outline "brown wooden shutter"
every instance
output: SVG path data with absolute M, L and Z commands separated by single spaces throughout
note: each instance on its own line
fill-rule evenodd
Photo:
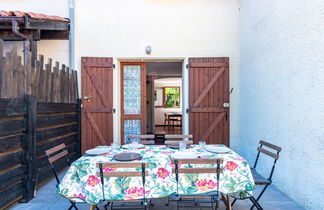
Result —
M 189 58 L 189 120 L 190 134 L 193 134 L 194 143 L 197 143 L 201 140 L 205 140 L 209 144 L 224 144 L 229 146 L 229 108 L 224 108 L 224 103 L 229 103 L 229 58 Z
M 83 105 L 82 112 L 82 152 L 100 145 L 110 145 L 113 140 L 113 113 L 112 115 L 113 107 L 113 58 L 86 57 L 82 57 L 81 61 L 82 65 L 82 101 Z

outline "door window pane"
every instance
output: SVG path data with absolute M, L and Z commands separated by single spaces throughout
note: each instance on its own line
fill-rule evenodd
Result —
M 130 66 L 124 66 L 124 76 L 123 80 L 124 90 L 124 114 L 141 114 L 141 70 L 140 66 L 132 65 L 128 65 Z
M 124 120 L 124 142 L 126 145 L 129 141 L 128 136 L 133 135 L 140 135 L 141 133 L 141 120 Z M 138 141 L 141 139 L 132 139 L 132 141 Z

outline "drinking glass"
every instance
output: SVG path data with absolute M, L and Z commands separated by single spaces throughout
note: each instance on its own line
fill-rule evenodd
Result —
M 134 149 L 137 149 L 139 145 L 138 141 L 133 141 L 133 145 Z
M 186 149 L 186 142 L 184 141 L 179 141 L 179 150 L 181 151 L 185 151 Z
M 201 140 L 200 142 L 199 140 L 199 148 L 201 149 L 205 149 L 206 145 L 206 141 Z
M 114 151 L 115 150 L 118 148 L 118 144 L 114 142 L 112 144 L 111 142 L 111 147 Z

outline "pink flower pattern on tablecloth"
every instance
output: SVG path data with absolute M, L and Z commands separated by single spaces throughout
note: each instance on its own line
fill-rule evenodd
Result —
M 83 196 L 80 192 L 77 196 L 77 194 L 75 194 L 71 197 L 77 198 L 75 197 L 80 198 L 84 200 L 86 199 L 86 196 Z
M 127 200 L 139 198 L 142 198 L 143 196 L 143 188 L 141 187 L 142 188 L 134 187 L 130 187 L 126 190 L 125 191 L 126 195 L 123 198 Z M 145 191 L 145 194 L 147 194 L 151 191 Z
M 94 187 L 95 186 L 99 183 L 100 180 L 95 176 L 94 175 L 90 175 L 87 180 L 87 184 L 90 186 Z
M 208 180 L 208 181 L 205 179 L 201 179 L 199 180 L 195 183 L 198 188 L 199 191 L 205 191 L 209 190 L 216 189 L 218 185 L 219 184 L 212 181 L 213 180 Z
M 159 168 L 157 172 L 157 176 L 160 178 L 165 179 L 168 175 L 169 177 L 170 172 L 167 170 L 163 168 Z
M 225 166 L 226 170 L 232 171 L 236 169 L 238 167 L 238 163 L 237 165 L 236 163 L 232 161 L 228 161 Z

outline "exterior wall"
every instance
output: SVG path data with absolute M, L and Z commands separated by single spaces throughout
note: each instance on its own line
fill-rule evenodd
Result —
M 1 10 L 4 10 L 8 11 L 12 10 L 29 11 L 33 12 L 46 14 L 51 15 L 55 15 L 68 18 L 69 16 L 69 7 L 68 0 L 54 0 L 56 1 L 48 0 L 41 0 L 43 1 L 35 0 L 0 0 Z M 44 55 L 46 62 L 47 58 L 51 58 L 55 61 L 59 61 L 61 64 L 65 64 L 69 66 L 69 40 L 43 40 L 38 42 L 38 53 Z M 9 50 L 14 46 L 17 46 L 18 52 L 23 56 L 23 42 L 5 42 L 5 52 Z
M 90 1 L 76 0 L 75 3 L 76 34 L 75 61 L 78 70 L 80 68 L 80 60 L 82 56 L 115 57 L 116 65 L 121 58 L 167 58 L 210 57 L 230 57 L 230 84 L 234 91 L 231 96 L 231 146 L 235 149 L 239 149 L 238 143 L 239 91 L 238 85 L 239 51 L 239 0 L 203 0 L 199 1 L 179 0 L 168 1 L 164 0 L 153 1 L 149 0 L 140 0 L 136 1 L 130 0 L 119 1 L 109 0 L 96 0 Z M 119 91 L 114 91 L 115 95 L 114 98 L 116 107 L 115 124 L 118 125 L 121 123 L 116 123 L 120 117 L 119 112 Z M 119 67 L 117 64 L 117 68 L 115 72 L 114 87 L 118 90 L 119 79 L 118 76 Z M 148 44 L 152 47 L 152 52 L 150 56 L 145 55 L 145 48 Z M 119 138 L 116 132 L 115 141 Z M 118 131 L 117 127 L 114 131 Z
M 323 165 L 324 159 L 324 122 L 324 97 L 323 93 L 324 85 L 324 62 L 323 58 L 324 52 L 324 29 L 323 25 L 324 19 L 324 1 L 320 0 L 309 1 L 297 0 L 267 0 L 263 1 L 253 0 L 241 0 L 240 29 L 240 135 L 241 155 L 251 162 L 255 159 L 258 140 L 263 139 L 284 147 L 274 175 L 274 183 L 278 188 L 308 209 L 323 209 L 324 187 Z M 261 170 L 264 174 L 270 172 L 264 166 Z M 261 162 L 260 166 L 267 163 L 268 159 Z

